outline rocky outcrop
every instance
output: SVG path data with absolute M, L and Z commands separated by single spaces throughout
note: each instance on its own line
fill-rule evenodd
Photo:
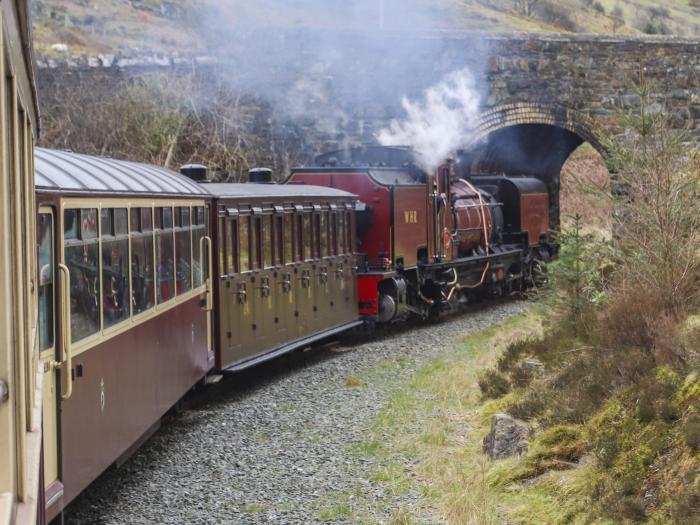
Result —
M 530 428 L 526 422 L 516 419 L 507 414 L 498 414 L 493 417 L 490 433 L 483 439 L 483 451 L 492 459 L 501 459 L 513 456 L 521 456 L 526 453 L 529 445 Z

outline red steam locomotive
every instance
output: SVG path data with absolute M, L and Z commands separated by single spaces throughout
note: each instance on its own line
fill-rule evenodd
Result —
M 549 237 L 549 198 L 545 184 L 537 178 L 523 177 L 463 175 L 458 163 L 448 161 L 429 175 L 417 167 L 413 151 L 406 147 L 383 147 L 377 146 L 338 151 L 317 157 L 315 167 L 294 169 L 285 184 L 310 184 L 340 189 L 358 195 L 357 220 L 358 253 L 362 254 L 357 277 L 359 312 L 369 322 L 386 323 L 404 319 L 412 314 L 429 319 L 443 310 L 455 308 L 486 294 L 502 295 L 534 285 L 535 265 L 552 257 L 557 249 Z

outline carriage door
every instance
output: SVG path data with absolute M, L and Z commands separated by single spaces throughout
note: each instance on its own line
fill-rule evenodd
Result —
M 63 349 L 59 339 L 62 332 L 58 328 L 57 320 L 61 318 L 62 311 L 58 308 L 61 296 L 57 269 L 55 216 L 50 208 L 40 208 L 37 224 L 37 242 L 39 278 L 39 327 L 38 334 L 41 365 L 43 376 L 43 451 L 45 502 L 47 509 L 63 496 L 63 486 L 60 480 L 59 433 L 59 422 L 58 413 L 61 396 L 60 371 L 57 365 L 62 359 Z

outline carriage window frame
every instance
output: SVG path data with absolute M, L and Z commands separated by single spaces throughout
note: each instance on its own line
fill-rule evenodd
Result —
M 295 235 L 294 226 L 295 216 L 293 213 L 285 212 L 282 217 L 283 238 L 283 265 L 289 265 L 295 263 Z
M 174 240 L 175 238 L 174 250 L 175 254 L 174 259 L 176 271 L 175 276 L 175 296 L 178 297 L 189 293 L 194 287 L 193 246 L 192 223 L 192 208 L 187 205 L 178 206 L 176 202 L 174 209 L 175 220 L 174 223 Z M 178 246 L 179 239 L 177 234 L 185 234 L 180 237 L 184 237 L 189 247 L 188 253 L 182 259 L 179 253 Z M 179 275 L 187 275 L 189 272 L 189 280 L 185 283 L 185 287 L 181 289 L 178 287 L 179 283 Z M 181 262 L 183 262 L 189 267 L 189 271 L 181 272 Z
M 130 280 L 131 314 L 132 318 L 139 318 L 147 315 L 157 307 L 156 288 L 155 247 L 155 221 L 154 215 L 155 211 L 154 207 L 145 203 L 137 203 L 129 208 L 129 237 L 130 253 L 129 262 Z M 150 277 L 151 282 L 150 305 L 137 312 L 134 308 L 134 255 L 135 251 L 134 244 L 139 241 L 150 239 L 150 259 L 147 259 L 151 266 Z M 146 216 L 149 218 L 148 224 L 144 224 Z M 136 221 L 134 221 L 134 212 L 137 212 Z
M 78 339 L 75 339 L 75 333 L 73 325 L 75 314 L 71 303 L 69 323 L 71 324 L 71 346 L 82 344 L 86 341 L 94 340 L 104 332 L 101 325 L 102 309 L 101 248 L 100 224 L 101 207 L 93 202 L 84 202 L 74 206 L 62 208 L 61 241 L 61 260 L 69 269 L 71 277 L 71 289 L 76 284 L 73 280 L 74 274 L 73 269 L 76 265 L 67 259 L 66 250 L 74 248 L 83 248 L 83 258 L 87 257 L 88 245 L 95 245 L 97 249 L 95 256 L 95 264 L 96 282 L 88 283 L 96 292 L 98 311 L 96 312 L 97 320 L 91 322 L 97 326 Z M 94 218 L 95 222 L 93 235 L 86 237 L 87 230 L 83 228 L 85 220 L 83 215 L 94 211 Z M 65 236 L 66 218 L 69 212 L 74 212 L 74 223 L 73 234 L 69 237 Z
M 320 212 L 313 212 L 312 215 L 312 220 L 311 224 L 312 229 L 311 250 L 311 259 L 316 260 L 321 259 L 321 223 Z
M 272 218 L 273 228 L 273 266 L 278 268 L 283 266 L 285 263 L 285 233 L 284 213 L 275 213 Z
M 252 216 L 249 215 L 239 216 L 239 265 L 240 273 L 247 273 L 252 271 L 251 242 L 251 234 Z
M 226 219 L 226 227 L 224 231 L 226 250 L 225 256 L 226 262 L 225 272 L 227 275 L 238 274 L 240 269 L 240 248 L 239 244 L 240 240 L 239 223 L 239 218 L 237 217 Z
M 303 217 L 302 235 L 303 243 L 303 261 L 313 261 L 315 253 L 314 250 L 314 222 L 313 218 L 314 214 L 310 212 L 304 212 Z
M 37 262 L 39 291 L 37 295 L 39 308 L 38 331 L 39 350 L 40 354 L 55 352 L 56 344 L 56 316 L 58 312 L 56 308 L 56 286 L 61 283 L 56 278 L 56 219 L 53 208 L 41 207 L 38 212 L 39 218 L 37 222 L 37 233 L 41 225 L 41 216 L 46 216 L 48 220 L 48 262 L 43 266 L 48 266 L 47 272 L 43 272 L 42 259 L 42 244 L 37 243 Z M 48 308 L 46 317 L 43 322 L 45 326 L 42 325 L 42 287 L 50 288 L 50 295 L 47 302 Z M 47 346 L 42 346 L 42 328 L 48 328 L 46 336 Z
M 345 215 L 345 253 L 350 255 L 355 253 L 354 241 L 353 232 L 353 217 L 352 212 L 346 210 Z
M 156 276 L 156 304 L 159 306 L 168 303 L 177 297 L 176 288 L 177 283 L 176 274 L 176 260 L 174 214 L 173 210 L 174 204 L 169 205 L 155 206 L 154 210 L 156 219 L 155 222 L 155 248 L 156 258 L 155 262 Z M 165 240 L 166 236 L 170 237 L 171 248 L 168 255 L 172 258 L 169 264 L 163 265 L 161 260 L 162 255 L 159 251 L 159 240 L 162 236 Z M 165 281 L 161 282 L 161 267 L 170 266 L 171 278 L 167 281 L 168 287 L 168 297 L 161 298 L 162 286 Z
M 305 262 L 305 247 L 304 238 L 305 236 L 303 232 L 304 228 L 304 212 L 298 212 L 294 214 L 294 246 L 295 244 L 294 253 L 294 262 Z
M 331 256 L 330 252 L 329 223 L 330 225 L 329 213 L 326 209 L 318 213 L 319 219 L 318 223 L 319 227 L 319 232 L 318 237 L 319 241 L 318 252 L 320 260 Z
M 99 303 L 100 307 L 98 314 L 99 325 L 97 330 L 78 340 L 72 338 L 71 345 L 74 357 L 106 341 L 127 331 L 135 326 L 151 320 L 173 308 L 200 295 L 206 284 L 206 280 L 198 287 L 176 296 L 165 302 L 157 303 L 157 296 L 154 305 L 136 314 L 132 301 L 133 288 L 132 277 L 132 236 L 142 229 L 141 218 L 137 221 L 133 220 L 132 210 L 137 209 L 147 213 L 150 223 L 148 235 L 151 239 L 155 267 L 156 247 L 156 213 L 159 208 L 170 208 L 173 212 L 175 208 L 185 206 L 190 208 L 191 226 L 195 221 L 195 215 L 198 210 L 198 218 L 202 223 L 204 236 L 208 234 L 207 214 L 209 209 L 205 201 L 188 199 L 177 200 L 150 199 L 134 196 L 121 198 L 89 199 L 82 197 L 62 197 L 58 209 L 58 214 L 53 217 L 57 224 L 57 233 L 55 241 L 55 256 L 57 262 L 67 264 L 66 255 L 66 248 L 83 244 L 85 240 L 94 242 L 97 246 L 97 263 Z M 103 326 L 103 311 L 102 252 L 103 246 L 102 225 L 102 210 L 111 208 L 126 209 L 126 224 L 127 232 L 124 236 L 128 241 L 127 277 L 129 306 L 127 318 L 111 326 Z M 94 225 L 89 232 L 83 228 L 83 220 L 80 214 L 84 210 L 95 210 L 97 219 L 97 232 Z M 66 232 L 66 214 L 74 212 L 76 224 L 71 232 Z M 114 221 L 109 219 L 105 221 L 105 234 L 114 232 Z M 176 251 L 174 235 L 175 218 L 172 214 L 173 251 Z M 68 323 L 72 323 L 74 312 L 70 311 L 67 318 Z M 153 267 L 153 275 L 157 275 L 157 268 Z
M 275 243 L 274 228 L 274 214 L 265 214 L 260 219 L 261 229 L 260 234 L 261 254 L 260 269 L 270 269 L 275 267 L 274 250 Z
M 100 302 L 100 325 L 102 333 L 114 330 L 130 320 L 132 316 L 131 275 L 131 242 L 129 229 L 130 207 L 125 206 L 101 206 L 99 213 L 99 266 L 101 297 Z M 125 316 L 110 324 L 106 323 L 105 314 L 105 260 L 105 248 L 115 245 L 126 241 L 126 249 L 124 278 L 126 282 L 124 293 L 128 306 Z M 121 232 L 117 231 L 116 210 L 124 210 L 126 219 L 124 224 L 125 230 Z M 122 298 L 122 305 L 125 299 Z M 105 215 L 107 219 L 105 224 Z

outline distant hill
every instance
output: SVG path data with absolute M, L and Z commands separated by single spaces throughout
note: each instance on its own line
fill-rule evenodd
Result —
M 42 55 L 151 52 L 201 52 L 211 35 L 207 33 L 207 21 L 224 16 L 231 18 L 231 30 L 256 26 L 272 28 L 349 27 L 425 30 L 429 29 L 503 31 L 554 31 L 600 33 L 645 33 L 700 37 L 700 0 L 533 0 L 212 0 L 33 0 L 36 50 Z

